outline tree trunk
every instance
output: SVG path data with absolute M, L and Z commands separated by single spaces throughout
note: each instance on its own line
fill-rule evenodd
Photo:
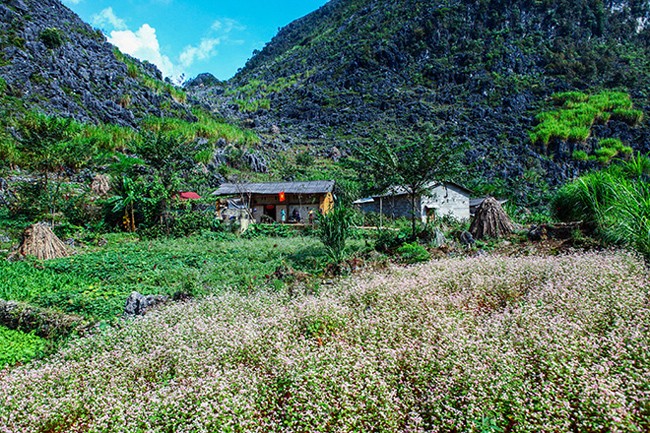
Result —
M 136 230 L 134 215 L 134 207 L 132 203 L 130 206 L 131 220 L 130 222 L 131 226 L 131 231 L 133 234 Z
M 414 193 L 412 193 L 411 196 L 411 207 L 412 213 L 411 217 L 412 225 L 412 237 L 414 241 L 416 238 L 416 208 L 415 210 L 416 204 L 416 197 Z

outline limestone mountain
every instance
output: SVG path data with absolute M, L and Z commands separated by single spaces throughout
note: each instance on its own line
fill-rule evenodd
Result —
M 529 0 L 333 0 L 315 12 L 286 26 L 228 83 L 215 83 L 203 76 L 199 83 L 192 82 L 188 86 L 192 99 L 246 119 L 260 131 L 282 131 L 269 140 L 278 143 L 306 143 L 325 156 L 361 144 L 372 134 L 421 128 L 427 122 L 452 131 L 455 140 L 471 144 L 466 161 L 474 176 L 496 183 L 504 181 L 516 186 L 544 181 L 555 184 L 596 163 L 591 159 L 571 157 L 576 150 L 592 156 L 603 138 L 612 138 L 635 150 L 650 151 L 648 122 L 636 113 L 633 122 L 606 113 L 587 124 L 588 136 L 555 136 L 535 141 L 530 134 L 541 121 L 540 113 L 573 108 L 558 106 L 566 99 L 552 96 L 559 92 L 580 91 L 580 98 L 608 99 L 609 92 L 630 96 L 625 108 L 648 113 L 650 19 L 649 2 L 634 0 L 537 1 Z
M 122 54 L 113 46 L 107 42 L 103 34 L 82 21 L 79 17 L 57 0 L 3 0 L 0 4 L 0 77 L 3 81 L 4 94 L 19 100 L 25 109 L 37 109 L 46 114 L 73 118 L 82 122 L 101 122 L 134 127 L 138 120 L 146 116 L 160 116 L 164 114 L 172 114 L 183 117 L 190 117 L 188 109 L 179 103 L 171 85 L 163 82 L 161 74 L 154 65 L 140 62 Z

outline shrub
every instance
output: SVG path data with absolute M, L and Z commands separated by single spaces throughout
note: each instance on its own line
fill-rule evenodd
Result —
M 375 250 L 385 254 L 393 254 L 397 249 L 410 240 L 410 234 L 403 230 L 383 229 L 377 231 L 377 237 L 375 241 Z
M 426 248 L 416 242 L 404 244 L 397 249 L 396 252 L 397 255 L 402 262 L 409 264 L 428 261 L 431 257 L 429 253 Z
M 309 153 L 310 152 L 305 151 L 300 153 L 296 156 L 296 162 L 297 164 L 305 167 L 309 167 L 313 165 L 315 160 L 314 156 Z
M 556 217 L 563 221 L 583 221 L 589 224 L 595 224 L 596 220 L 596 208 L 599 204 L 604 202 L 609 192 L 607 185 L 611 182 L 611 175 L 606 171 L 596 171 L 584 175 L 575 181 L 567 184 L 558 190 L 551 200 L 551 207 Z
M 253 239 L 263 237 L 269 237 L 290 238 L 295 237 L 297 232 L 295 228 L 289 225 L 277 224 L 253 224 L 243 233 L 242 237 L 246 239 Z
M 62 46 L 64 42 L 64 35 L 62 31 L 56 28 L 47 28 L 40 33 L 40 39 L 48 49 L 54 49 L 58 48 Z
M 167 221 L 167 227 L 164 228 L 169 235 L 176 237 L 186 237 L 204 231 L 208 231 L 217 232 L 224 231 L 221 221 L 217 219 L 212 211 L 205 211 L 187 209 L 183 210 L 170 211 Z

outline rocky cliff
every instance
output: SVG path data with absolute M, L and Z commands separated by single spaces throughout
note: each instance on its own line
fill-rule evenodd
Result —
M 481 176 L 489 182 L 509 182 L 513 187 L 543 181 L 554 184 L 572 177 L 591 164 L 570 158 L 576 143 L 553 143 L 546 150 L 532 144 L 529 133 L 539 112 L 552 107 L 551 94 L 576 89 L 590 94 L 605 90 L 619 90 L 630 94 L 635 107 L 647 112 L 650 107 L 647 90 L 650 81 L 648 3 L 634 0 L 542 1 L 462 0 L 332 0 L 319 10 L 284 27 L 262 51 L 255 54 L 230 84 L 190 83 L 192 99 L 248 120 L 261 131 L 270 131 L 274 124 L 283 133 L 274 142 L 310 143 L 326 156 L 332 146 L 344 149 L 362 144 L 371 134 L 421 128 L 426 122 L 453 130 L 455 139 L 471 144 L 466 160 L 474 178 Z M 600 137 L 615 136 L 640 151 L 650 150 L 647 120 L 633 127 L 617 121 L 596 125 L 585 147 L 594 149 Z
M 0 76 L 6 83 L 5 93 L 20 100 L 27 109 L 37 109 L 47 114 L 70 117 L 83 122 L 102 122 L 135 127 L 139 118 L 149 115 L 159 116 L 172 113 L 176 115 L 189 117 L 188 110 L 177 102 L 162 81 L 162 76 L 155 66 L 143 63 L 120 54 L 99 31 L 93 29 L 57 0 L 3 0 L 0 6 Z M 147 86 L 144 79 L 157 84 Z

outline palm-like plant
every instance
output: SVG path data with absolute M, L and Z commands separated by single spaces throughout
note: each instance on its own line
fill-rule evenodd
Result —
M 113 212 L 124 212 L 124 216 L 125 226 L 128 221 L 128 228 L 130 232 L 136 232 L 135 215 L 135 211 L 136 203 L 141 199 L 138 186 L 131 178 L 124 176 L 123 175 L 121 188 L 122 192 L 121 194 L 113 196 L 108 199 L 109 204 L 113 205 Z

